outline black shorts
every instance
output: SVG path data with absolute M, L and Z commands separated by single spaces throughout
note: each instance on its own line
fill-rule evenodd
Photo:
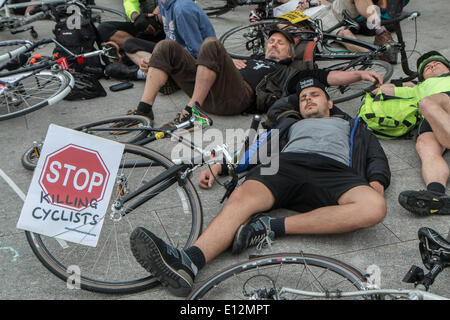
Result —
M 164 39 L 165 35 L 162 30 L 153 36 L 153 34 L 145 35 L 137 32 L 132 22 L 112 21 L 109 21 L 102 23 L 97 27 L 101 42 L 105 42 L 109 41 L 112 35 L 118 31 L 123 31 L 128 33 L 134 37 L 152 42 L 157 42 Z M 147 49 L 143 51 L 148 51 Z
M 337 205 L 339 197 L 347 191 L 355 187 L 365 185 L 369 185 L 365 178 L 360 176 L 355 170 L 337 161 L 327 157 L 310 153 L 305 154 L 297 153 L 280 153 L 279 160 L 279 168 L 277 173 L 273 175 L 261 175 L 260 167 L 268 167 L 271 165 L 260 165 L 252 169 L 247 175 L 246 180 L 256 180 L 268 187 L 274 196 L 275 202 L 272 209 L 283 208 L 293 210 L 299 212 L 305 212 L 325 206 Z
M 421 123 L 419 125 L 417 131 L 417 136 L 418 136 L 426 132 L 431 132 L 433 131 L 430 125 L 426 119 L 423 119 Z M 448 95 L 450 98 L 450 91 L 446 92 L 442 92 Z

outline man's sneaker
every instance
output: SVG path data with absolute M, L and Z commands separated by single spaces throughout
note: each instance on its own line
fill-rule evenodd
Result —
M 104 71 L 105 75 L 105 76 L 120 80 L 138 80 L 138 76 L 137 76 L 139 68 L 140 67 L 136 65 L 128 66 L 122 63 L 113 63 L 106 66 Z
M 137 227 L 132 233 L 130 237 L 131 250 L 138 263 L 157 278 L 164 286 L 167 286 L 169 291 L 176 296 L 184 297 L 188 295 L 192 289 L 195 276 L 198 270 L 183 250 L 179 250 L 172 246 L 167 244 L 161 239 L 156 236 L 151 232 L 141 227 Z
M 169 95 L 179 90 L 180 89 L 175 81 L 170 77 L 169 77 L 166 83 L 160 88 L 159 92 L 163 94 L 164 95 Z
M 179 112 L 172 121 L 169 122 L 165 124 L 160 127 L 161 130 L 167 130 L 175 126 L 187 121 L 191 118 L 192 114 L 190 113 L 186 114 L 182 112 Z M 193 125 L 192 127 L 184 129 L 190 132 L 194 130 L 195 129 Z
M 402 207 L 411 212 L 420 216 L 439 215 L 446 215 L 450 214 L 450 197 L 445 194 L 424 190 L 418 191 L 408 190 L 400 193 L 398 199 L 399 202 Z
M 130 120 L 124 119 L 124 120 L 116 122 L 109 127 L 114 128 L 129 128 L 138 125 L 140 122 L 136 120 Z M 137 115 L 144 116 L 150 119 L 150 125 L 153 126 L 154 122 L 154 115 L 152 110 L 151 109 L 149 113 L 145 113 L 140 111 L 136 109 L 132 109 L 128 110 L 126 115 Z M 112 130 L 111 129 L 110 134 L 117 135 L 125 134 L 129 132 L 130 131 L 122 130 Z
M 238 254 L 240 253 L 249 247 L 257 245 L 257 249 L 261 249 L 265 244 L 270 246 L 276 234 L 271 230 L 270 226 L 270 222 L 271 218 L 267 216 L 259 215 L 250 219 L 245 223 L 239 227 L 235 235 L 234 240 L 232 246 L 232 254 Z

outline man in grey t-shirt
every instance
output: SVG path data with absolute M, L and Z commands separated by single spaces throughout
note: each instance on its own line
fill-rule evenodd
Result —
M 383 190 L 389 185 L 390 175 L 389 167 L 383 150 L 376 139 L 359 120 L 350 122 L 337 118 L 329 118 L 333 104 L 323 84 L 313 77 L 298 82 L 299 112 L 305 120 L 290 122 L 287 142 L 278 157 L 279 171 L 272 175 L 263 175 L 259 165 L 249 172 L 244 183 L 234 190 L 226 204 L 193 246 L 183 250 L 179 250 L 166 243 L 151 232 L 141 227 L 135 229 L 130 237 L 132 251 L 139 263 L 163 283 L 174 295 L 185 296 L 190 292 L 198 270 L 232 245 L 232 253 L 239 253 L 247 248 L 286 234 L 323 234 L 342 233 L 372 226 L 382 221 L 387 213 Z M 222 164 L 216 164 L 200 174 L 199 185 L 203 188 L 210 188 L 215 176 L 222 172 Z M 281 218 L 272 218 L 255 214 L 276 208 L 288 208 L 303 213 Z

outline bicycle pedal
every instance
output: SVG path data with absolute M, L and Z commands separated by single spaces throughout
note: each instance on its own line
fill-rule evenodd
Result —
M 415 265 L 413 265 L 404 277 L 402 281 L 402 282 L 409 283 L 415 283 L 420 281 L 424 279 L 424 273 L 423 269 Z

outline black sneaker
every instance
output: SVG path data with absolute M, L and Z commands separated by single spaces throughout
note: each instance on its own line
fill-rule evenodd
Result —
M 122 63 L 113 63 L 106 66 L 104 71 L 105 75 L 105 76 L 120 80 L 138 80 L 137 74 L 139 69 L 139 66 L 135 65 L 128 66 Z
M 183 297 L 187 296 L 192 289 L 197 268 L 191 261 L 185 252 L 165 243 L 164 241 L 156 236 L 151 232 L 141 227 L 137 227 L 132 233 L 130 237 L 131 250 L 138 263 L 157 278 L 164 286 L 167 286 L 169 291 L 176 296 Z
M 418 191 L 408 190 L 400 193 L 398 199 L 399 202 L 402 207 L 411 212 L 420 216 L 439 215 L 446 215 L 450 214 L 450 197 L 445 194 L 424 190 Z
M 166 130 L 170 129 L 175 126 L 187 121 L 192 117 L 192 113 L 188 113 L 186 114 L 182 112 L 179 112 L 172 121 L 169 122 L 165 124 L 160 127 L 161 130 Z M 185 129 L 192 132 L 194 129 L 193 125 L 192 127 Z
M 259 215 L 251 218 L 247 222 L 240 226 L 235 235 L 234 240 L 232 246 L 232 254 L 239 254 L 247 248 L 256 245 L 258 249 L 262 248 L 265 244 L 270 246 L 276 234 L 271 230 L 270 226 L 270 222 L 271 218 L 267 216 Z
M 169 77 L 166 83 L 160 88 L 159 92 L 163 94 L 164 95 L 169 95 L 179 90 L 180 89 L 175 81 L 170 77 Z

